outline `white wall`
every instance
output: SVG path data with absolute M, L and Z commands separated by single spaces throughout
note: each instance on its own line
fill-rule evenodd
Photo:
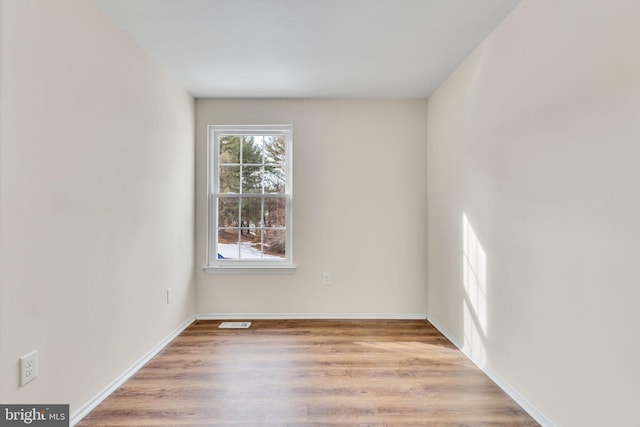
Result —
M 640 167 L 640 2 L 633 0 L 524 0 L 429 100 L 428 160 L 429 316 L 455 338 L 479 362 L 505 380 L 558 426 L 637 425 L 637 405 L 640 400 L 639 334 L 640 260 L 638 241 L 640 234 Z M 468 218 L 468 238 L 478 237 L 477 253 L 484 253 L 485 258 L 472 254 L 463 262 L 463 214 Z M 465 279 L 462 268 L 466 265 L 476 272 L 480 283 Z
M 73 413 L 194 314 L 193 257 L 193 99 L 97 9 L 91 1 L 58 0 L 54 1 L 4 0 L 2 6 L 2 125 L 0 162 L 0 359 L 0 401 L 4 403 L 70 403 Z M 39 378 L 22 388 L 18 383 L 18 358 L 31 350 L 39 350 Z M 174 289 L 174 303 L 166 305 L 165 289 Z
M 200 314 L 228 315 L 247 313 L 262 315 L 349 316 L 383 315 L 403 317 L 426 314 L 426 198 L 424 187 L 426 176 L 426 100 L 218 100 L 202 99 L 196 101 L 196 261 L 197 292 L 196 312 Z M 294 188 L 293 202 L 294 218 L 294 261 L 298 269 L 291 275 L 206 275 L 199 267 L 205 266 L 206 230 L 206 127 L 211 124 L 293 124 Z M 329 286 L 322 285 L 322 271 L 331 271 L 333 284 Z

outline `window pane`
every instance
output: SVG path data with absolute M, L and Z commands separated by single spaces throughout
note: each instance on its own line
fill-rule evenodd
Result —
M 218 228 L 227 227 L 239 227 L 239 202 L 238 198 L 232 197 L 223 197 L 218 199 Z
M 218 242 L 217 246 L 218 250 L 217 257 L 219 259 L 239 259 L 240 246 L 238 242 L 238 229 L 236 228 L 234 229 L 224 229 L 218 230 Z
M 285 230 L 265 230 L 264 235 L 264 248 L 265 258 L 286 258 L 286 235 Z
M 264 137 L 265 155 L 265 164 L 285 164 L 285 140 L 284 135 L 278 135 L 272 136 Z
M 233 163 L 237 164 L 240 163 L 240 137 L 236 135 L 225 135 L 220 137 L 219 142 L 219 155 L 220 153 L 219 162 L 220 164 L 229 163 Z
M 286 199 L 283 197 L 265 197 L 264 206 L 264 211 L 265 227 L 286 227 Z
M 262 166 L 243 166 L 242 171 L 243 178 L 242 181 L 242 193 L 253 193 L 262 194 Z
M 257 161 L 255 163 L 261 164 L 264 163 L 264 152 L 265 142 L 266 136 L 256 136 L 258 135 L 251 137 L 252 138 L 251 142 L 253 145 L 253 150 L 257 155 Z
M 250 164 L 259 165 L 263 164 L 263 148 L 262 137 L 250 136 L 243 136 L 242 153 L 242 164 Z
M 284 167 L 282 166 L 265 166 L 263 178 L 264 186 L 265 193 L 278 194 L 283 194 L 285 191 L 285 183 L 286 183 Z
M 240 166 L 221 166 L 219 173 L 220 180 L 219 187 L 219 193 L 240 193 Z
M 256 236 L 254 230 L 253 234 L 248 230 L 243 230 L 243 233 L 241 237 L 241 244 L 240 259 L 262 259 L 262 254 L 260 237 Z
M 262 197 L 242 197 L 241 216 L 241 222 L 240 226 L 247 229 L 255 229 L 256 227 L 260 227 L 261 223 L 262 207 Z

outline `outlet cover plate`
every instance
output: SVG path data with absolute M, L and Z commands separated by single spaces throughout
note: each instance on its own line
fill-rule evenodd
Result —
M 323 272 L 323 284 L 326 285 L 331 285 L 332 281 L 331 280 L 331 273 L 329 272 Z
M 21 387 L 32 381 L 38 376 L 38 354 L 36 350 L 30 353 L 21 357 L 20 360 L 20 379 Z

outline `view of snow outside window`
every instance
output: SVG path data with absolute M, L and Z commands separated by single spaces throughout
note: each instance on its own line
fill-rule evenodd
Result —
M 286 258 L 286 217 L 287 213 L 286 176 L 286 147 L 284 135 L 219 135 L 217 142 L 218 155 L 217 222 L 217 239 L 216 246 L 218 259 L 282 260 Z

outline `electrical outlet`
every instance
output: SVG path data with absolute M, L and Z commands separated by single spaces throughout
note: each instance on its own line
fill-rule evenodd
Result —
M 168 288 L 166 292 L 166 300 L 167 304 L 170 304 L 173 300 L 173 290 L 172 288 Z
M 331 273 L 329 272 L 323 272 L 323 284 L 326 285 L 331 285 Z
M 37 351 L 34 351 L 20 358 L 21 382 L 21 387 L 32 381 L 38 376 L 38 355 Z

